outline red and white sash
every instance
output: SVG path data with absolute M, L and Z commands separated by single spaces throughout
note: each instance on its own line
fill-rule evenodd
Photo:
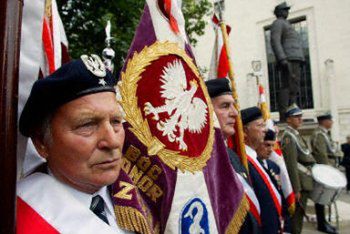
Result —
M 260 205 L 255 193 L 252 188 L 246 181 L 239 173 L 236 173 L 236 174 L 243 185 L 244 191 L 248 200 L 250 207 L 250 211 L 259 224 L 260 225 L 261 225 L 261 221 L 260 214 L 261 214 Z
M 278 191 L 271 180 L 269 176 L 266 172 L 265 170 L 259 162 L 256 157 L 254 157 L 248 154 L 250 150 L 246 150 L 248 160 L 257 171 L 267 187 L 272 199 L 279 216 L 282 216 L 282 206 L 281 197 Z
M 37 233 L 110 233 L 116 233 L 116 230 L 112 227 L 105 223 L 90 211 L 89 207 L 86 207 L 69 193 L 63 184 L 62 184 L 49 175 L 41 173 L 34 173 L 18 183 L 17 188 L 17 233 Z
M 280 168 L 281 186 L 282 191 L 285 198 L 287 202 L 289 212 L 294 215 L 295 203 L 295 196 L 293 190 L 288 173 L 282 153 L 280 150 L 274 150 L 271 155 L 269 159 L 276 163 Z

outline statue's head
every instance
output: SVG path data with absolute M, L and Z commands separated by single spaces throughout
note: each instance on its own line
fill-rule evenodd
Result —
M 282 18 L 287 18 L 288 16 L 289 10 L 291 7 L 285 2 L 282 3 L 276 6 L 274 10 L 274 14 L 275 14 L 277 18 L 284 17 Z

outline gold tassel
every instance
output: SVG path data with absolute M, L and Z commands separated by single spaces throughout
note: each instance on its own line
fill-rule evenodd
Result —
M 132 231 L 145 234 L 153 234 L 158 233 L 153 230 L 149 226 L 148 222 L 142 213 L 136 209 L 131 207 L 117 206 L 114 207 L 114 208 L 117 219 L 118 226 L 119 226 L 123 229 L 130 231 Z
M 234 234 L 239 233 L 239 231 L 249 210 L 249 204 L 245 194 L 243 196 L 239 206 L 230 223 L 226 230 L 225 234 Z

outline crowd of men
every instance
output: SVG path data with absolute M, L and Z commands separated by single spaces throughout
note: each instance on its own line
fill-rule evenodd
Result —
M 45 79 L 41 79 L 35 82 L 27 102 L 20 117 L 19 130 L 23 135 L 31 138 L 37 151 L 47 161 L 31 174 L 20 181 L 17 188 L 17 233 L 27 233 L 28 225 L 37 233 L 131 233 L 120 227 L 113 207 L 112 196 L 109 186 L 118 179 L 122 162 L 122 151 L 125 137 L 122 114 L 116 98 L 115 79 L 98 58 L 99 66 L 91 66 L 91 59 L 83 56 L 64 65 Z M 336 154 L 329 132 L 333 123 L 331 114 L 324 114 L 317 116 L 318 126 L 314 131 L 308 144 L 298 131 L 302 125 L 302 110 L 293 103 L 287 109 L 287 104 L 295 101 L 297 84 L 290 87 L 285 86 L 287 97 L 280 97 L 280 115 L 287 125 L 280 139 L 281 159 L 287 171 L 286 177 L 295 194 L 295 211 L 291 210 L 282 189 L 287 180 L 281 180 L 283 169 L 271 156 L 279 144 L 277 139 L 278 131 L 277 127 L 267 128 L 261 110 L 255 106 L 237 111 L 228 78 L 221 78 L 206 81 L 206 85 L 216 117 L 216 127 L 220 128 L 227 147 L 227 154 L 220 157 L 229 157 L 232 168 L 243 187 L 249 204 L 249 211 L 244 218 L 239 233 L 261 233 L 265 234 L 286 233 L 301 233 L 306 212 L 307 202 L 314 187 L 310 168 L 316 164 L 330 164 L 329 157 Z M 242 155 L 238 155 L 227 143 L 235 138 L 238 113 L 240 112 L 243 126 L 244 144 L 247 160 L 247 168 L 242 162 Z M 315 203 L 318 230 L 327 233 L 338 233 L 337 229 L 326 221 L 324 204 Z M 278 57 L 290 79 L 294 79 L 300 66 L 300 61 L 290 60 L 283 54 Z M 286 25 L 289 7 L 283 4 L 275 9 L 275 14 L 279 19 L 275 26 L 281 31 Z M 349 144 L 342 145 L 343 150 L 350 158 L 350 137 Z M 350 171 L 350 160 L 345 158 L 342 163 Z M 298 83 L 297 79 L 289 83 Z M 301 55 L 298 60 L 304 60 Z M 278 45 L 274 50 L 279 51 Z
M 18 184 L 18 194 L 30 200 L 30 205 L 36 210 L 44 210 L 48 217 L 55 212 L 60 212 L 62 217 L 61 232 L 77 227 L 107 233 L 116 231 L 120 233 L 126 232 L 118 227 L 107 186 L 113 183 L 118 177 L 121 165 L 124 130 L 122 124 L 122 116 L 117 103 L 113 78 L 107 70 L 92 70 L 83 58 L 68 63 L 45 79 L 39 80 L 34 84 L 31 94 L 20 118 L 20 130 L 23 135 L 31 137 L 38 152 L 48 162 Z M 234 171 L 240 179 L 250 200 L 250 210 L 239 233 L 301 233 L 309 194 L 313 189 L 313 180 L 310 174 L 310 167 L 316 163 L 329 164 L 328 156 L 335 153 L 329 134 L 332 124 L 332 116 L 328 114 L 317 116 L 319 126 L 315 129 L 311 139 L 311 149 L 298 131 L 302 124 L 302 110 L 293 104 L 285 113 L 287 126 L 281 138 L 281 147 L 289 177 L 296 197 L 296 209 L 294 214 L 288 211 L 286 201 L 281 191 L 280 168 L 276 163 L 269 159 L 276 145 L 276 130 L 267 128 L 259 107 L 252 107 L 241 110 L 246 154 L 248 159 L 248 168 L 244 167 L 239 156 L 231 148 L 226 148 Z M 238 113 L 228 80 L 224 78 L 207 81 L 206 84 L 222 134 L 226 142 L 235 135 L 235 126 Z M 315 204 L 318 226 L 318 230 L 327 233 L 337 233 L 337 229 L 326 222 L 324 204 Z M 26 228 L 25 224 L 34 218 L 33 212 L 28 212 L 28 208 L 19 201 L 18 212 L 18 229 Z M 67 223 L 66 218 L 75 215 L 80 218 Z M 86 212 L 82 205 L 90 208 L 91 212 Z M 102 225 L 101 220 L 109 225 Z
M 336 153 L 335 149 L 332 145 L 332 141 L 329 134 L 333 122 L 331 114 L 322 114 L 317 117 L 318 123 L 318 127 L 314 131 L 311 138 L 311 150 L 298 130 L 302 125 L 302 110 L 294 104 L 287 109 L 285 115 L 287 126 L 281 138 L 282 153 L 283 153 L 290 180 L 294 191 L 296 200 L 296 209 L 294 214 L 289 214 L 286 203 L 281 190 L 280 169 L 278 165 L 273 161 L 269 159 L 275 147 L 277 138 L 275 130 L 267 129 L 261 111 L 258 107 L 252 107 L 241 110 L 241 113 L 244 130 L 245 141 L 249 167 L 249 175 L 241 163 L 238 156 L 229 148 L 227 150 L 230 157 L 233 168 L 246 180 L 245 186 L 254 191 L 260 206 L 260 220 L 256 220 L 251 213 L 248 219 L 253 219 L 250 223 L 250 231 L 245 232 L 248 228 L 242 229 L 241 233 L 254 233 L 253 230 L 258 233 L 301 233 L 303 224 L 303 219 L 306 214 L 306 207 L 309 194 L 313 189 L 313 180 L 310 169 L 315 163 L 322 164 L 329 164 L 329 157 Z M 238 112 L 234 106 L 235 102 L 230 91 L 229 81 L 226 79 L 211 80 L 206 82 L 210 96 L 224 136 L 227 140 L 235 134 L 234 123 Z M 327 233 L 337 233 L 336 228 L 327 223 L 325 217 L 325 209 L 324 205 L 315 203 L 315 207 L 317 219 L 318 230 Z M 279 205 L 276 198 L 282 200 Z M 299 169 L 302 165 L 303 170 Z

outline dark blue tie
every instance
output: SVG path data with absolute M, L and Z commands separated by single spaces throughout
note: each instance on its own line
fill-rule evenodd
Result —
M 109 224 L 104 207 L 104 202 L 103 198 L 99 195 L 93 196 L 90 208 L 90 210 L 102 220 L 106 223 Z

